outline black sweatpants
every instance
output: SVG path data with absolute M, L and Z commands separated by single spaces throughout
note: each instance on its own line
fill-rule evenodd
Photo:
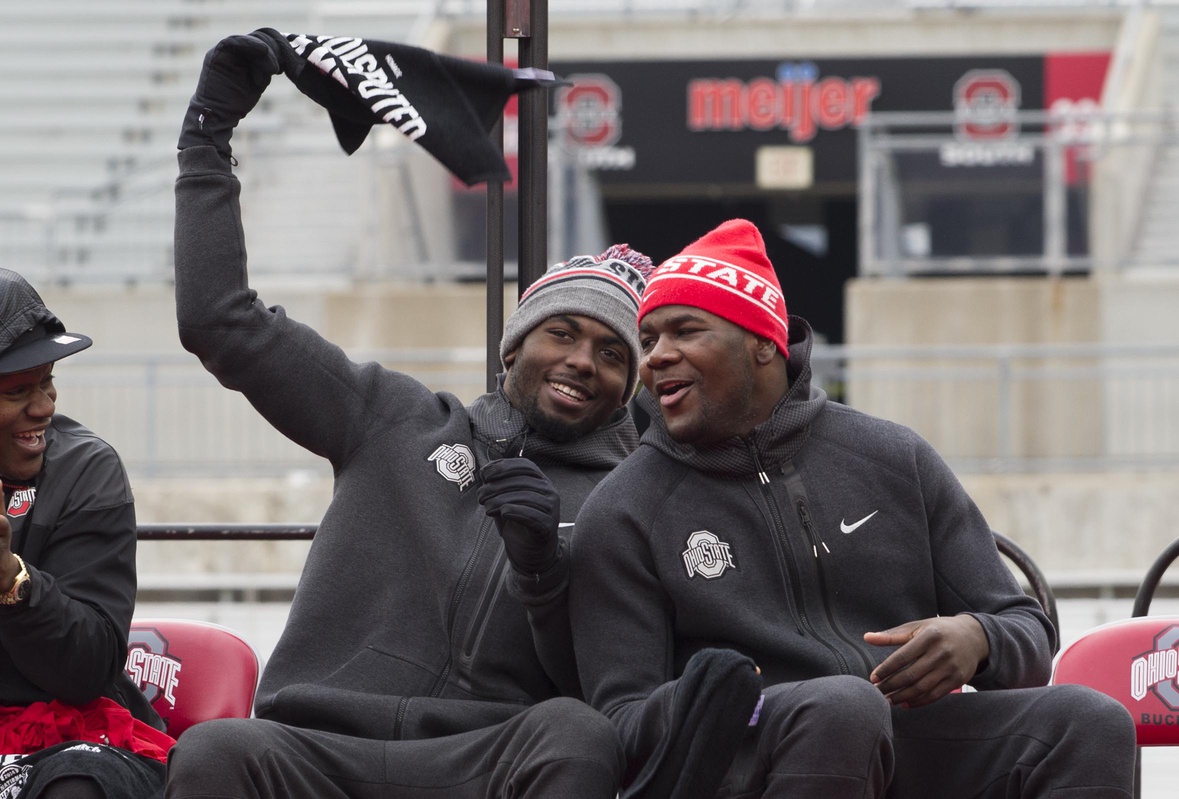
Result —
M 168 766 L 167 799 L 225 798 L 410 799 L 420 797 L 466 799 L 565 797 L 572 799 L 614 799 L 622 769 L 622 751 L 613 727 L 606 718 L 575 699 L 553 699 L 537 705 L 496 726 L 442 738 L 402 741 L 379 741 L 299 728 L 257 719 L 209 721 L 186 730 L 171 753 Z
M 915 799 L 952 797 L 956 799 L 1128 799 L 1132 794 L 1135 737 L 1132 717 L 1119 703 L 1091 689 L 1076 685 L 952 694 L 922 709 L 892 708 L 873 685 L 857 677 L 830 677 L 768 687 L 758 726 L 750 731 L 717 796 L 804 799 Z
M 56 745 L 27 756 L 0 769 L 0 799 L 19 795 L 20 799 L 36 799 L 60 781 L 76 778 L 86 778 L 100 788 L 100 793 L 112 799 L 157 799 L 163 795 L 165 772 L 164 764 L 156 760 L 136 755 L 128 751 L 102 744 L 74 741 Z

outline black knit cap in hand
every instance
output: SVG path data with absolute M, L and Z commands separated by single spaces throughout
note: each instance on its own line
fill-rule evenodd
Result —
M 730 649 L 707 648 L 699 651 L 690 658 L 675 688 L 671 716 L 662 739 L 635 779 L 621 792 L 622 799 L 713 799 L 750 727 L 750 721 L 761 696 L 762 680 L 753 661 L 748 657 Z
M 360 147 L 374 125 L 389 124 L 427 151 L 467 186 L 493 179 L 506 180 L 511 178 L 500 147 L 490 137 L 510 96 L 523 90 L 564 84 L 548 70 L 512 69 L 502 65 L 443 55 L 423 48 L 398 43 L 352 37 L 279 32 L 272 28 L 260 28 L 253 34 L 272 41 L 282 70 L 301 92 L 328 110 L 339 145 L 350 155 Z

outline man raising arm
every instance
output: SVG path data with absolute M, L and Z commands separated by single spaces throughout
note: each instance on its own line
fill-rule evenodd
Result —
M 504 330 L 500 387 L 466 407 L 453 395 L 433 392 L 407 374 L 351 361 L 339 347 L 259 299 L 247 282 L 238 182 L 231 170 L 230 131 L 256 102 L 277 65 L 266 41 L 238 35 L 210 50 L 180 141 L 175 244 L 177 314 L 182 341 L 226 387 L 240 391 L 272 425 L 331 464 L 335 479 L 332 501 L 318 527 L 283 634 L 262 675 L 253 719 L 200 724 L 182 735 L 170 761 L 168 796 L 275 797 L 555 796 L 612 799 L 621 769 L 618 739 L 606 720 L 579 701 L 561 696 L 578 690 L 564 599 L 570 561 L 557 526 L 570 523 L 592 487 L 638 443 L 626 405 L 637 379 L 637 309 L 648 259 L 624 247 L 558 264 L 528 290 Z

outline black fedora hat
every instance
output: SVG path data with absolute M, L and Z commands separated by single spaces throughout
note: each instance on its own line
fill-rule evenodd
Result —
M 90 347 L 93 341 L 85 335 L 66 331 L 64 324 L 46 308 L 40 296 L 22 276 L 10 270 L 0 268 L 0 375 L 21 372 L 51 363 Z

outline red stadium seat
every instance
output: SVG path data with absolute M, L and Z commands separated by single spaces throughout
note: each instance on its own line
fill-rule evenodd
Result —
M 1179 538 L 1159 554 L 1149 568 L 1138 589 L 1131 618 L 1111 622 L 1088 630 L 1062 650 L 1054 659 L 1051 684 L 1072 683 L 1086 685 L 1110 696 L 1124 705 L 1134 719 L 1138 746 L 1179 746 L 1179 615 L 1147 616 L 1150 606 L 1164 573 L 1179 556 Z M 1141 796 L 1141 756 L 1139 751 L 1135 765 L 1135 797 Z
M 203 621 L 157 618 L 133 619 L 130 630 L 126 672 L 148 698 L 167 726 L 167 733 L 175 738 L 189 727 L 203 721 L 219 718 L 245 718 L 250 716 L 259 674 L 259 659 L 254 649 L 245 639 L 229 628 Z
M 1065 647 L 1054 659 L 1052 684 L 1074 683 L 1090 686 L 1121 702 L 1130 712 L 1135 721 L 1139 746 L 1179 746 L 1179 616 L 1144 616 L 1115 621 L 1090 629 Z

